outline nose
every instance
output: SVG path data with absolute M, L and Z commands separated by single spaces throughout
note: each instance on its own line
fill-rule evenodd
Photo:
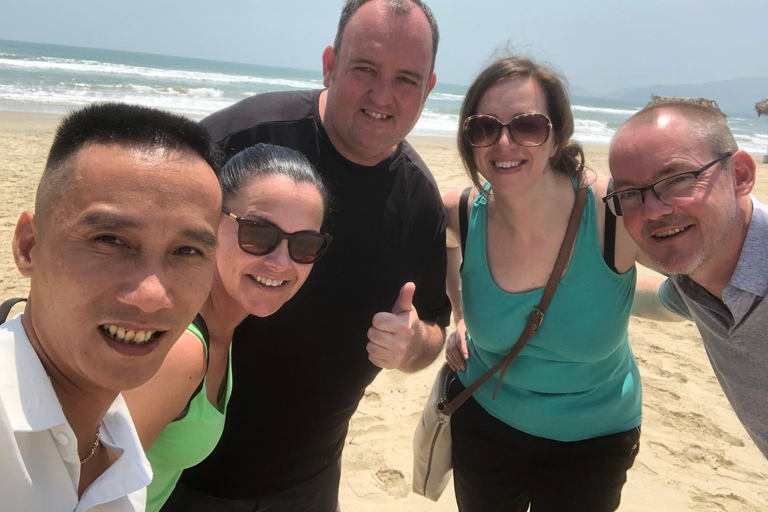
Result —
M 663 201 L 654 190 L 643 190 L 642 214 L 645 219 L 652 220 L 657 219 L 665 215 L 672 213 L 673 207 Z
M 170 290 L 162 275 L 156 272 L 144 272 L 126 286 L 124 291 L 118 298 L 121 302 L 135 307 L 146 313 L 153 313 L 165 309 L 170 309 L 173 305 L 173 298 Z
M 500 135 L 497 144 L 503 147 L 507 147 L 512 146 L 517 144 L 512 137 L 511 130 L 510 126 L 502 126 Z
M 276 271 L 282 271 L 288 269 L 292 263 L 289 253 L 288 240 L 280 240 L 278 247 L 273 251 L 264 257 L 267 265 Z
M 378 74 L 372 82 L 370 87 L 369 96 L 375 105 L 381 105 L 379 106 L 389 105 L 392 101 L 393 94 L 392 83 L 385 77 L 380 74 Z

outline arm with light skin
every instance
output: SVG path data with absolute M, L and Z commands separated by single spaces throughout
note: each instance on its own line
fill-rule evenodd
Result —
M 682 321 L 683 319 L 663 306 L 658 296 L 658 290 L 664 278 L 660 276 L 645 276 L 638 273 L 635 294 L 631 314 L 643 318 L 662 321 Z M 615 254 L 615 267 L 619 273 L 624 273 L 630 270 L 634 264 L 638 263 L 656 272 L 660 271 L 655 263 L 644 253 L 639 248 L 624 227 L 622 217 L 616 217 Z M 586 176 L 592 186 L 595 193 L 598 219 L 598 224 L 601 228 L 599 232 L 603 233 L 605 228 L 605 208 L 602 199 L 607 193 L 609 180 L 608 176 L 591 173 Z M 602 244 L 605 237 L 601 237 Z
M 466 369 L 466 361 L 469 357 L 466 341 L 466 333 L 461 306 L 461 286 L 460 269 L 462 261 L 459 218 L 459 205 L 461 193 L 467 187 L 462 187 L 452 190 L 443 196 L 443 200 L 447 213 L 449 222 L 446 234 L 447 265 L 446 288 L 452 307 L 455 330 L 447 337 L 446 346 L 446 361 L 453 370 Z M 470 202 L 474 197 L 474 193 L 470 193 Z
M 401 289 L 397 300 L 391 312 L 380 312 L 374 315 L 368 334 L 369 341 L 366 347 L 371 362 L 377 366 L 387 369 L 396 369 L 408 373 L 415 372 L 429 365 L 437 356 L 442 348 L 444 339 L 444 330 L 436 323 L 420 320 L 412 301 L 415 290 L 415 283 L 407 282 Z
M 183 412 L 191 397 L 205 375 L 207 365 L 204 348 L 200 339 L 190 331 L 185 331 L 171 349 L 157 373 L 147 382 L 139 387 L 122 393 L 127 404 L 144 450 L 149 449 L 165 427 Z

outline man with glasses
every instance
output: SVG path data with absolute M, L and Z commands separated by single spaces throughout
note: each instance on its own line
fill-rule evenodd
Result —
M 326 47 L 322 57 L 325 90 L 268 93 L 249 98 L 207 118 L 203 123 L 228 156 L 261 141 L 300 150 L 322 175 L 332 197 L 326 229 L 335 240 L 301 289 L 281 310 L 267 318 L 248 317 L 233 334 L 233 363 L 235 382 L 222 439 L 210 458 L 184 472 L 166 510 L 267 510 L 325 512 L 337 510 L 341 453 L 350 419 L 365 391 L 381 368 L 418 371 L 436 358 L 442 347 L 451 307 L 445 292 L 446 253 L 445 236 L 446 219 L 436 184 L 423 161 L 404 139 L 416 123 L 435 81 L 434 66 L 439 31 L 430 9 L 419 0 L 347 0 L 343 8 L 334 45 Z
M 768 457 L 768 303 L 763 300 L 768 290 L 768 208 L 749 194 L 754 186 L 756 165 L 749 154 L 739 149 L 724 117 L 710 108 L 685 102 L 671 102 L 643 109 L 631 117 L 618 131 L 611 145 L 609 161 L 615 191 L 604 199 L 614 213 L 621 216 L 628 232 L 644 252 L 670 277 L 661 287 L 659 295 L 663 304 L 672 311 L 696 322 L 715 373 L 737 415 L 763 454 Z

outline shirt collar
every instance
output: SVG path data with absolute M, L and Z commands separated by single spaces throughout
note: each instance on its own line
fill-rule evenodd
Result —
M 49 378 L 23 327 L 20 314 L 0 326 L 0 395 L 14 431 L 43 431 L 67 422 Z
M 102 441 L 114 455 L 118 455 L 118 459 L 98 478 L 99 486 L 92 485 L 82 496 L 78 507 L 85 510 L 99 503 L 109 502 L 142 489 L 150 484 L 152 479 L 152 474 L 149 462 L 146 458 L 123 397 L 119 394 L 103 419 Z M 92 487 L 93 491 L 89 493 Z
M 736 268 L 723 294 L 724 299 L 731 294 L 730 288 L 750 293 L 757 296 L 764 297 L 768 292 L 768 258 L 766 258 L 766 244 L 768 240 L 768 211 L 753 195 L 752 199 L 753 207 L 752 217 Z
M 14 431 L 43 431 L 62 425 L 69 426 L 48 376 L 28 338 L 21 322 L 21 314 L 0 326 L 0 397 Z M 122 395 L 118 395 L 103 419 L 102 442 L 119 458 L 84 492 L 76 510 L 86 510 L 97 503 L 106 503 L 141 490 L 151 482 L 152 473 Z M 136 510 L 143 509 L 143 502 L 135 505 Z M 133 504 L 134 496 L 127 496 Z

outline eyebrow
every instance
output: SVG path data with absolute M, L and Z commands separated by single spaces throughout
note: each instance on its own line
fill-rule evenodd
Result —
M 666 166 L 661 170 L 655 173 L 651 182 L 655 183 L 668 177 L 678 174 L 682 174 L 688 172 L 694 172 L 692 171 L 681 170 L 674 162 L 671 164 Z M 624 190 L 640 188 L 646 185 L 639 185 L 622 180 L 613 179 L 614 190 Z
M 413 77 L 419 80 L 424 80 L 424 75 L 416 71 L 406 69 L 402 69 L 397 72 L 402 73 Z M 376 63 L 368 59 L 362 58 L 351 60 L 352 64 L 369 64 L 375 67 L 379 67 Z
M 81 220 L 81 224 L 89 227 L 112 230 L 121 230 L 119 229 L 133 230 L 142 228 L 141 224 L 135 221 L 109 212 L 101 211 L 93 211 L 85 215 Z M 217 237 L 211 230 L 193 228 L 183 229 L 181 233 L 183 237 L 189 238 L 209 248 L 214 248 L 218 246 Z
M 218 241 L 216 236 L 210 231 L 202 229 L 186 229 L 182 231 L 183 236 L 190 238 L 202 244 L 207 247 L 212 248 L 216 248 L 218 245 Z
M 97 227 L 107 229 L 136 229 L 140 228 L 140 224 L 137 222 L 109 212 L 101 211 L 90 212 L 81 219 L 81 223 L 89 227 Z

